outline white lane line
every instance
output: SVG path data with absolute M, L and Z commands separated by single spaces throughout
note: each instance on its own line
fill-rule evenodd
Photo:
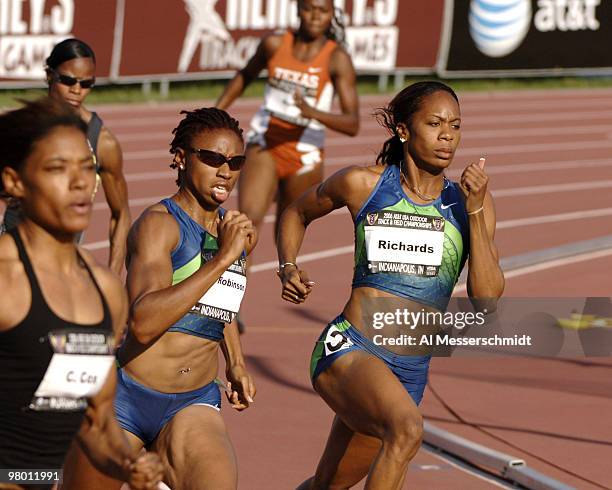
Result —
M 455 157 L 493 155 L 509 155 L 522 153 L 543 152 L 557 152 L 579 150 L 587 150 L 608 148 L 612 148 L 612 141 L 604 139 L 602 140 L 576 141 L 526 144 L 486 146 L 480 146 L 469 148 L 465 148 L 458 150 Z
M 497 223 L 497 229 L 507 229 L 538 224 L 566 221 L 574 219 L 582 219 L 612 215 L 612 208 L 603 208 L 590 210 L 549 215 L 520 219 L 501 221 Z M 351 245 L 321 251 L 303 255 L 299 257 L 301 263 L 345 254 L 352 253 L 354 247 Z M 274 270 L 277 266 L 277 261 L 272 261 L 254 265 L 251 269 L 254 272 L 266 270 Z M 92 250 L 98 250 L 108 248 L 108 240 L 85 244 L 85 248 Z M 333 214 L 348 214 L 347 210 L 336 210 Z
M 612 142 L 606 138 L 598 140 L 578 141 L 566 141 L 542 143 L 486 146 L 477 146 L 465 148 L 461 148 L 456 152 L 456 157 L 485 154 L 490 155 L 502 154 L 507 155 L 522 153 L 539 152 L 545 151 L 554 152 L 591 149 L 612 148 Z M 358 144 L 376 144 L 375 152 L 385 139 L 378 136 L 360 136 L 357 141 L 347 138 L 340 139 L 326 144 L 326 148 L 335 147 L 354 147 Z M 129 161 L 159 159 L 166 159 L 170 160 L 170 154 L 165 150 L 155 150 L 129 151 L 123 153 L 125 162 Z
M 525 226 L 548 223 L 554 223 L 588 218 L 592 218 L 612 215 L 612 207 L 595 209 L 583 211 L 579 211 L 532 217 L 501 221 L 496 225 L 496 230 L 507 229 Z
M 501 198 L 505 197 L 544 194 L 548 194 L 560 192 L 577 191 L 599 189 L 608 188 L 612 187 L 612 180 L 601 180 L 597 181 L 591 181 L 577 182 L 565 184 L 552 184 L 536 186 L 529 186 L 492 190 L 491 193 L 495 198 Z
M 471 476 L 481 480 L 485 481 L 493 486 L 500 488 L 506 489 L 511 488 L 510 484 L 506 485 L 503 485 L 491 478 L 488 478 L 482 474 L 478 473 L 460 465 L 456 463 L 450 459 L 446 459 L 445 457 L 434 450 L 431 450 L 427 448 L 422 449 L 432 456 L 457 469 Z M 469 463 L 465 463 L 466 467 Z
M 552 260 L 533 265 L 515 269 L 510 271 L 504 272 L 504 277 L 507 279 L 518 277 L 550 269 L 592 260 L 612 255 L 612 249 L 607 249 L 593 252 L 589 252 L 561 259 Z M 464 292 L 468 289 L 466 283 L 455 286 L 453 293 L 459 293 Z
M 168 194 L 163 196 L 137 198 L 129 199 L 128 204 L 130 208 L 137 206 L 146 206 L 152 204 L 161 200 L 168 197 Z M 108 206 L 106 202 L 95 202 L 93 208 L 94 211 L 107 210 Z
M 573 111 L 507 114 L 494 107 L 483 107 L 483 112 L 478 114 L 478 110 L 466 104 L 463 109 L 463 119 L 469 122 L 469 127 L 493 123 L 497 126 L 518 123 L 523 125 L 530 122 L 567 121 L 587 121 L 607 119 L 612 120 L 612 110 L 604 109 L 596 111 Z M 177 125 L 181 118 L 178 114 L 174 116 L 157 116 L 129 117 L 118 119 L 107 119 L 108 127 L 120 136 L 126 132 L 115 130 L 119 128 L 146 128 L 152 126 L 166 126 L 169 130 L 163 133 L 166 138 L 170 138 L 172 128 Z M 241 125 L 246 129 L 249 125 L 249 120 L 255 112 L 250 112 L 245 115 L 234 113 L 232 115 L 243 121 Z M 360 121 L 364 121 L 365 127 L 375 119 L 371 116 L 367 117 L 365 110 Z M 374 122 L 371 126 L 377 126 Z
M 562 192 L 567 192 L 611 188 L 612 186 L 612 180 L 601 180 L 597 181 L 576 182 L 568 184 L 553 184 L 537 186 L 526 186 L 503 189 L 491 190 L 493 197 L 497 199 L 502 198 L 531 195 L 552 194 Z M 130 207 L 143 206 L 150 205 L 163 199 L 168 196 L 155 196 L 153 197 L 146 197 L 129 199 L 128 203 Z M 99 211 L 108 209 L 107 202 L 95 202 L 92 210 Z M 274 214 L 269 214 L 264 217 L 264 223 L 271 223 L 275 222 L 276 218 Z M 342 210 L 337 210 L 331 214 L 338 214 Z
M 549 136 L 577 135 L 582 134 L 595 135 L 601 133 L 608 134 L 612 129 L 612 124 L 541 127 L 525 127 L 497 129 L 478 129 L 470 127 L 471 119 L 466 116 L 462 133 L 462 140 L 467 141 L 475 139 L 480 139 Z M 117 136 L 121 144 L 143 141 L 162 141 L 169 140 L 171 135 L 168 131 L 149 132 L 119 133 Z M 364 132 L 373 130 L 387 131 L 373 119 L 360 120 L 360 133 L 365 138 Z M 347 141 L 347 137 L 330 132 L 325 142 L 332 145 L 338 141 Z M 384 136 L 377 135 L 373 141 L 383 141 Z M 362 137 L 357 137 L 361 141 Z
M 497 223 L 496 230 L 506 229 L 539 224 L 553 223 L 574 220 L 584 218 L 592 218 L 612 215 L 612 207 L 595 209 L 583 211 L 579 211 L 539 216 L 501 221 Z M 330 215 L 350 214 L 346 208 L 342 208 L 333 211 Z M 264 219 L 264 223 L 273 223 L 277 220 L 275 215 L 267 215 Z
M 165 180 L 171 178 L 176 179 L 177 175 L 177 171 L 170 171 L 147 172 L 131 173 L 123 174 L 127 182 L 151 181 L 152 180 Z
M 501 165 L 489 164 L 486 172 L 490 175 L 533 172 L 556 171 L 571 169 L 578 169 L 608 167 L 612 166 L 612 159 L 608 158 L 602 159 L 578 159 L 569 161 L 547 162 L 531 162 L 516 164 Z M 364 154 L 339 157 L 333 157 L 325 159 L 325 165 L 329 167 L 340 166 L 374 164 L 377 153 L 373 150 L 370 156 Z M 173 179 L 176 178 L 176 171 L 168 170 L 169 171 L 147 172 L 137 172 L 125 174 L 126 182 L 132 182 Z M 463 168 L 452 168 L 447 172 L 447 176 L 452 178 L 460 176 Z
M 297 259 L 300 264 L 318 260 L 333 257 L 354 252 L 354 245 L 349 246 L 345 246 L 307 254 L 301 255 Z M 249 270 L 254 273 L 263 271 L 274 270 L 278 268 L 279 261 L 276 260 L 254 265 Z

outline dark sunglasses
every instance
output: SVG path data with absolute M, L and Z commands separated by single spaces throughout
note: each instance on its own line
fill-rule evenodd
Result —
M 216 168 L 221 167 L 224 163 L 228 163 L 230 170 L 234 171 L 239 170 L 242 168 L 246 160 L 245 155 L 239 155 L 228 158 L 222 154 L 211 150 L 191 148 L 191 150 L 198 158 L 201 162 Z
M 78 79 L 68 75 L 62 74 L 54 70 L 50 70 L 52 71 L 54 80 L 64 85 L 71 87 L 78 83 L 82 89 L 89 89 L 93 87 L 95 83 L 95 78 L 79 80 Z

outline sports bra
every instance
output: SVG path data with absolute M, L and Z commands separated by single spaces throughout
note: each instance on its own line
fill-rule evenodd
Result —
M 446 180 L 440 196 L 430 204 L 423 205 L 415 203 L 406 195 L 402 187 L 400 168 L 396 165 L 387 165 L 375 187 L 354 220 L 355 234 L 355 265 L 352 287 L 371 287 L 436 308 L 441 311 L 445 310 L 455 285 L 467 259 L 469 248 L 469 226 L 464 201 L 457 183 Z
M 179 332 L 215 341 L 223 341 L 223 331 L 225 324 L 231 322 L 239 310 L 246 287 L 246 255 L 243 251 L 242 256 L 234 262 L 192 308 L 189 312 L 169 328 L 168 332 Z M 180 232 L 179 242 L 172 252 L 171 257 L 173 274 L 172 285 L 177 284 L 194 274 L 203 264 L 212 259 L 218 250 L 218 240 L 198 223 L 191 218 L 173 199 L 165 199 L 160 202 L 178 223 Z M 221 207 L 218 212 L 222 218 L 225 214 L 225 210 Z

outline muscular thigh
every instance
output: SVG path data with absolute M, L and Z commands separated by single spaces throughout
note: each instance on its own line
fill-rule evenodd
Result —
M 261 224 L 265 215 L 273 200 L 278 188 L 278 179 L 277 175 L 276 164 L 270 152 L 257 145 L 250 145 L 246 151 L 247 160 L 241 172 L 239 179 L 239 209 L 246 214 L 257 225 Z
M 158 452 L 164 464 L 170 487 L 186 490 L 196 489 L 200 490 L 209 489 L 222 490 L 236 488 L 236 467 L 235 456 L 221 414 L 213 408 L 200 405 L 192 405 L 177 413 L 173 418 L 161 431 L 151 449 Z
M 399 421 L 411 421 L 421 424 L 421 417 L 416 405 L 404 387 L 383 361 L 367 353 L 360 351 L 353 351 L 339 358 L 327 369 L 318 376 L 315 383 L 315 389 L 350 429 L 356 432 L 381 439 L 388 429 L 392 427 Z

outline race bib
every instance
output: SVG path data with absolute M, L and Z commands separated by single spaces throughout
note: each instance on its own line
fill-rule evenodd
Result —
M 380 211 L 366 214 L 366 223 L 364 227 L 366 252 L 370 273 L 376 273 L 387 272 L 430 277 L 436 276 L 442 263 L 445 221 L 443 217 L 419 215 L 405 212 L 387 211 Z
M 266 87 L 265 100 L 265 109 L 278 118 L 289 122 L 299 126 L 307 126 L 310 120 L 301 116 L 301 111 L 295 103 L 293 94 L 297 90 L 302 91 L 304 99 L 311 106 L 316 106 L 316 90 L 312 91 L 304 88 L 293 83 L 275 80 L 271 80 Z
M 325 350 L 327 356 L 331 355 L 339 351 L 347 349 L 354 345 L 350 338 L 349 338 L 334 325 L 328 329 L 324 342 Z
M 97 395 L 102 388 L 112 367 L 115 360 L 113 353 L 113 332 L 94 330 L 87 332 L 67 329 L 59 331 L 53 331 L 48 334 L 49 343 L 54 353 L 41 382 L 35 392 L 29 408 L 38 411 L 71 411 L 82 410 L 87 407 L 87 398 Z
M 247 280 L 246 277 L 246 258 L 242 257 L 233 263 L 200 299 L 196 305 L 192 308 L 191 313 L 193 313 L 226 323 L 231 323 L 238 312 L 246 289 Z M 203 254 L 203 261 L 211 260 L 212 254 Z

